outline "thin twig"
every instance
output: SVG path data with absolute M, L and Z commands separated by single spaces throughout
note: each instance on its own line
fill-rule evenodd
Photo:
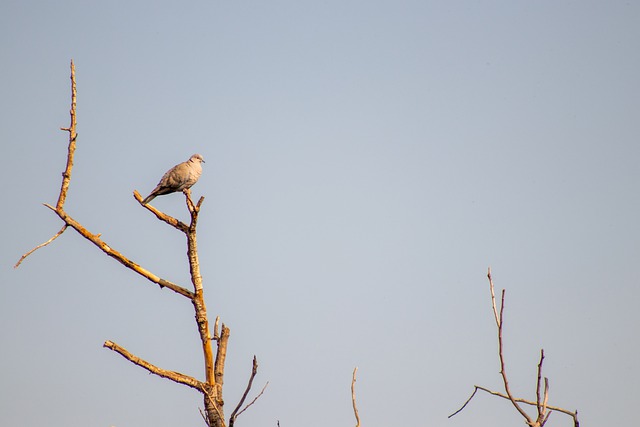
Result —
M 460 408 L 450 415 L 447 417 L 450 418 L 456 415 L 462 411 L 474 397 L 476 393 L 479 388 L 480 387 L 476 386 L 475 385 L 474 390 L 470 396 Z
M 484 387 L 475 385 L 474 387 L 474 391 L 461 408 L 449 416 L 449 418 L 459 413 L 470 402 L 478 390 L 481 390 L 489 394 L 508 400 L 510 400 L 506 394 L 499 392 L 493 391 Z M 577 418 L 577 411 L 573 412 L 559 407 L 548 405 L 547 409 L 551 411 L 555 411 L 560 412 L 573 417 L 575 421 Z M 526 404 L 531 406 L 535 406 L 538 404 L 535 402 L 530 400 L 519 398 L 514 398 L 515 402 Z
M 505 291 L 503 288 L 502 292 L 499 318 L 498 337 L 500 368 L 501 368 L 500 373 L 503 379 L 503 382 L 506 394 L 513 405 L 517 410 L 525 419 L 528 424 L 530 425 L 534 422 L 530 417 L 520 406 L 514 398 L 510 390 L 509 383 L 507 377 L 505 365 L 505 360 L 503 352 L 503 316 L 505 304 L 504 305 L 505 297 Z M 493 288 L 492 282 L 490 287 Z
M 356 374 L 358 369 L 359 368 L 355 367 L 352 376 L 351 389 L 352 403 L 355 419 L 356 417 L 356 427 L 360 427 L 360 419 L 356 403 L 355 386 L 356 378 Z
M 489 266 L 487 276 L 489 281 L 490 287 L 492 306 L 495 319 L 497 327 L 500 328 L 501 323 L 501 319 L 498 313 L 496 305 L 496 301 L 495 297 L 494 286 L 492 280 L 491 272 L 491 268 Z
M 210 424 L 205 414 L 202 410 L 203 409 L 199 408 L 198 409 L 200 413 L 200 414 L 204 421 L 206 426 L 208 427 Z
M 269 383 L 268 380 L 256 397 L 241 410 L 240 410 L 236 416 L 236 417 L 243 413 L 245 411 L 257 401 L 263 394 L 267 387 Z
M 229 427 L 233 427 L 236 418 L 239 414 L 238 412 L 242 406 L 247 396 L 251 389 L 252 385 L 254 379 L 257 374 L 258 369 L 258 365 L 256 356 L 254 355 L 252 363 L 252 371 L 246 388 L 240 400 L 235 408 L 232 412 L 230 416 L 229 423 Z
M 540 420 L 540 426 L 543 427 L 551 413 L 551 411 L 550 411 L 545 415 L 547 416 L 544 415 L 548 409 L 547 404 L 548 406 L 549 388 L 549 383 L 548 378 L 544 377 L 544 391 L 542 407 L 542 420 Z
M 22 255 L 22 256 L 19 260 L 14 266 L 14 268 L 17 268 L 23 261 L 25 259 L 34 252 L 39 249 L 47 245 L 57 238 L 58 237 L 65 231 L 68 226 L 66 223 L 55 235 L 45 242 L 37 246 L 26 253 Z

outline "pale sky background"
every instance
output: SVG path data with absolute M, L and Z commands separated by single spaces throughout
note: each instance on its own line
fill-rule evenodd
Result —
M 62 222 L 41 203 L 55 203 L 66 154 L 69 101 L 69 60 L 77 66 L 79 140 L 66 211 L 109 244 L 164 278 L 189 286 L 183 235 L 158 221 L 132 199 L 132 190 L 148 193 L 167 169 L 198 151 L 206 159 L 205 170 L 193 193 L 206 196 L 199 222 L 199 246 L 209 314 L 220 317 L 231 329 L 225 388 L 226 410 L 229 415 L 245 387 L 254 353 L 261 364 L 254 391 L 270 381 L 264 396 L 238 420 L 237 426 L 325 427 L 355 425 L 349 391 L 352 368 L 359 366 L 357 392 L 363 427 L 411 426 L 440 427 L 525 425 L 507 401 L 480 394 L 460 415 L 447 419 L 469 396 L 475 384 L 501 390 L 495 329 L 485 274 L 491 265 L 497 289 L 507 288 L 505 339 L 508 371 L 515 394 L 534 400 L 535 373 L 540 347 L 546 351 L 545 372 L 551 383 L 550 404 L 579 410 L 582 426 L 628 426 L 636 423 L 640 395 L 640 262 L 640 143 L 640 3 L 631 1 L 245 1 L 1 1 L 0 6 L 0 131 L 3 189 L 0 285 L 0 425 L 82 427 L 200 426 L 201 395 L 150 374 L 101 346 L 108 338 L 158 366 L 203 378 L 202 358 L 191 305 L 183 298 L 149 283 L 104 255 L 71 230 L 13 270 L 20 255 L 55 234 Z M 182 195 L 156 198 L 154 206 L 186 220 Z M 570 418 L 555 413 L 547 427 L 571 426 Z

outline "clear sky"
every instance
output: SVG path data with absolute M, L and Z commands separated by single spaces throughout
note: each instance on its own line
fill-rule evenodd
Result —
M 226 410 L 230 413 L 245 387 L 254 353 L 261 364 L 256 389 L 270 381 L 264 396 L 238 420 L 238 426 L 354 426 L 349 387 L 352 369 L 358 365 L 357 396 L 363 427 L 403 426 L 474 427 L 523 424 L 508 402 L 480 394 L 460 415 L 447 419 L 466 399 L 476 384 L 499 390 L 501 385 L 486 270 L 491 265 L 497 289 L 507 288 L 505 331 L 507 366 L 514 394 L 533 400 L 538 350 L 545 349 L 552 404 L 579 411 L 583 426 L 628 426 L 637 421 L 636 407 L 640 397 L 640 313 L 640 199 L 640 3 L 627 1 L 246 1 L 2 1 L 0 5 L 0 137 L 4 194 L 0 218 L 0 426 L 128 427 L 201 426 L 199 393 L 151 375 L 101 346 L 108 339 L 159 366 L 203 378 L 202 358 L 190 303 L 126 270 L 70 230 L 48 247 L 36 252 L 16 271 L 12 267 L 21 254 L 52 236 L 62 224 L 42 203 L 55 203 L 66 153 L 69 100 L 69 60 L 76 62 L 78 90 L 78 150 L 66 211 L 113 247 L 164 278 L 189 286 L 183 237 L 141 208 L 131 196 L 134 189 L 147 194 L 167 169 L 197 152 L 205 157 L 204 173 L 192 192 L 206 197 L 199 222 L 199 247 L 209 315 L 219 315 L 231 329 L 225 388 Z M 156 198 L 153 205 L 182 219 L 188 217 L 181 195 Z M 556 413 L 547 427 L 570 426 L 570 420 Z

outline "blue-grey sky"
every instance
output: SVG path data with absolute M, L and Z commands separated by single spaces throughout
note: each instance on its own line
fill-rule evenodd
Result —
M 620 1 L 245 1 L 4 1 L 0 5 L 0 136 L 4 190 L 0 253 L 0 426 L 120 427 L 201 425 L 199 393 L 151 375 L 101 346 L 108 338 L 158 366 L 203 378 L 202 358 L 190 303 L 126 270 L 70 230 L 51 245 L 35 253 L 16 271 L 12 267 L 22 253 L 52 236 L 62 224 L 42 203 L 55 203 L 65 162 L 69 101 L 69 60 L 75 60 L 78 86 L 78 149 L 66 211 L 113 247 L 164 278 L 189 286 L 183 237 L 141 208 L 130 195 L 135 188 L 146 195 L 168 168 L 197 152 L 206 158 L 205 171 L 192 193 L 206 196 L 199 222 L 199 249 L 209 315 L 219 315 L 231 329 L 225 387 L 226 411 L 230 413 L 245 387 L 254 353 L 261 364 L 255 389 L 270 381 L 264 396 L 238 420 L 238 426 L 354 426 L 349 387 L 352 369 L 358 365 L 358 403 L 363 426 L 497 426 L 523 423 L 508 402 L 481 394 L 457 417 L 446 418 L 464 402 L 476 384 L 499 390 L 501 385 L 486 270 L 491 265 L 497 289 L 507 288 L 505 331 L 507 367 L 514 393 L 533 400 L 539 349 L 545 348 L 551 404 L 579 410 L 584 426 L 631 425 L 639 398 L 640 206 L 638 186 L 640 179 L 640 3 Z M 159 196 L 153 205 L 186 220 L 182 196 Z M 571 426 L 569 418 L 554 414 L 547 426 Z

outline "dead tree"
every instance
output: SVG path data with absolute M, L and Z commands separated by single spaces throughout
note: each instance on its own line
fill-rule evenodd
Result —
M 517 411 L 525 420 L 526 425 L 532 427 L 544 427 L 549 417 L 553 411 L 563 413 L 570 416 L 573 421 L 574 427 L 579 427 L 578 415 L 578 411 L 570 411 L 556 406 L 548 405 L 549 393 L 549 381 L 547 377 L 542 378 L 542 370 L 544 358 L 544 350 L 541 349 L 539 362 L 537 366 L 536 400 L 534 401 L 514 397 L 510 389 L 505 366 L 503 335 L 505 291 L 503 288 L 501 295 L 501 301 L 499 309 L 496 304 L 495 292 L 490 268 L 487 275 L 490 287 L 492 306 L 498 334 L 498 353 L 500 365 L 500 372 L 504 387 L 505 393 L 497 392 L 481 386 L 475 385 L 473 392 L 462 407 L 448 417 L 450 418 L 462 411 L 473 398 L 478 390 L 509 400 Z M 520 404 L 520 403 L 536 407 L 536 412 L 535 417 L 528 414 Z
M 70 227 L 106 254 L 151 282 L 157 284 L 160 289 L 166 288 L 189 300 L 193 306 L 204 359 L 204 380 L 199 380 L 176 371 L 166 370 L 136 356 L 124 348 L 110 340 L 105 341 L 103 346 L 116 352 L 129 361 L 145 369 L 151 373 L 197 390 L 203 395 L 204 410 L 201 414 L 208 427 L 227 427 L 224 412 L 223 390 L 225 362 L 230 330 L 223 322 L 220 329 L 217 317 L 212 332 L 209 325 L 197 248 L 196 228 L 199 213 L 205 197 L 201 197 L 195 205 L 189 191 L 185 191 L 186 205 L 190 215 L 190 222 L 187 224 L 148 205 L 142 204 L 142 198 L 138 192 L 134 191 L 134 198 L 157 218 L 181 232 L 185 235 L 192 290 L 164 279 L 136 263 L 103 241 L 100 234 L 93 234 L 67 213 L 64 208 L 70 184 L 77 138 L 75 65 L 71 60 L 71 92 L 70 127 L 60 129 L 69 133 L 69 137 L 66 167 L 62 175 L 62 183 L 55 207 L 45 203 L 64 223 L 62 227 L 52 238 L 24 254 L 14 267 L 17 267 L 34 251 L 52 242 Z M 258 364 L 254 355 L 250 378 L 244 394 L 229 419 L 228 425 L 232 427 L 237 417 L 261 396 L 264 388 L 253 401 L 243 407 L 244 401 L 249 393 L 258 369 Z M 216 343 L 215 354 L 212 342 Z

